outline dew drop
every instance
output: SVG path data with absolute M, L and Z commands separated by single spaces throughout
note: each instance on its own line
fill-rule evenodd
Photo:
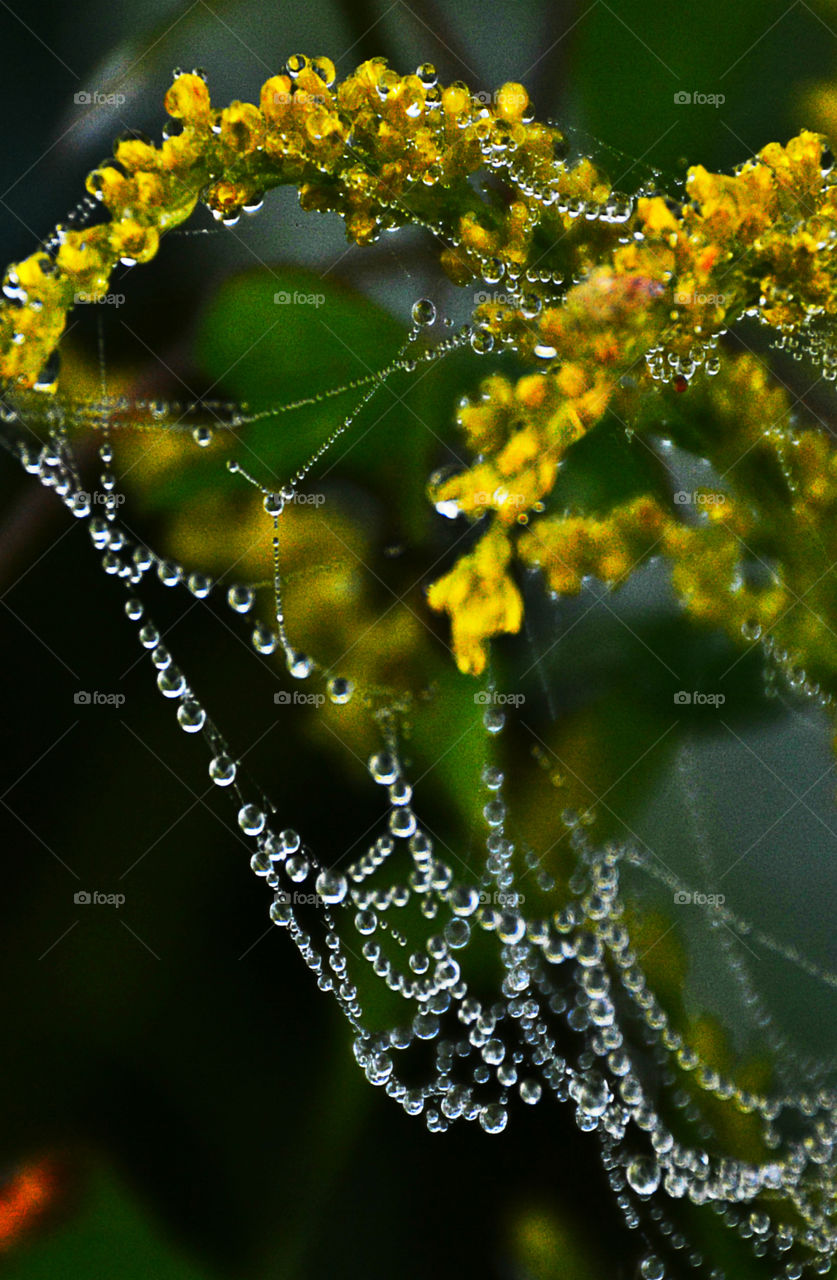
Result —
M 266 820 L 264 812 L 257 806 L 253 804 L 246 804 L 239 809 L 238 818 L 239 826 L 244 833 L 251 836 L 259 835 L 264 829 Z
M 202 729 L 206 719 L 205 710 L 193 699 L 185 699 L 177 709 L 177 718 L 180 725 L 183 730 L 190 733 L 198 732 Z
M 326 904 L 333 905 L 344 901 L 348 888 L 346 878 L 342 875 L 332 870 L 324 869 L 317 877 L 315 884 L 316 891 Z
M 628 1163 L 626 1170 L 626 1175 L 628 1183 L 637 1194 L 644 1196 L 651 1196 L 659 1186 L 661 1174 L 660 1167 L 656 1160 L 646 1156 L 639 1156 Z
M 415 302 L 412 307 L 411 313 L 412 319 L 415 325 L 423 327 L 428 327 L 433 325 L 436 319 L 437 314 L 435 305 L 430 299 L 422 298 Z
M 234 781 L 236 774 L 236 764 L 226 754 L 219 754 L 212 759 L 209 766 L 209 777 L 219 786 L 228 786 Z

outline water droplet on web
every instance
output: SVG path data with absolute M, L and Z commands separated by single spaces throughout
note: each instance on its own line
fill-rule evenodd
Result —
M 313 661 L 308 655 L 295 651 L 291 651 L 287 656 L 287 668 L 290 675 L 297 679 L 304 679 L 308 677 L 313 669 Z
M 387 785 L 393 783 L 398 775 L 398 766 L 394 756 L 387 752 L 378 752 L 371 756 L 368 763 L 369 772 L 376 783 Z
M 296 883 L 301 883 L 307 878 L 310 869 L 310 865 L 307 858 L 300 853 L 296 853 L 287 857 L 285 864 L 285 869 L 289 878 Z
M 496 1134 L 502 1132 L 506 1127 L 508 1119 L 507 1109 L 498 1104 L 490 1104 L 482 1109 L 479 1116 L 479 1122 L 481 1126 L 487 1133 Z
M 530 1105 L 535 1105 L 540 1101 L 542 1094 L 542 1086 L 538 1081 L 530 1079 L 525 1079 L 520 1082 L 519 1089 L 520 1096 L 523 1101 Z
M 318 876 L 315 883 L 316 891 L 326 904 L 333 905 L 343 901 L 348 890 L 347 882 L 344 876 L 332 870 L 323 869 Z
M 414 324 L 423 327 L 428 327 L 433 325 L 436 319 L 436 307 L 430 299 L 422 298 L 414 303 L 412 307 L 411 314 Z
M 645 1156 L 640 1156 L 629 1162 L 626 1169 L 626 1176 L 629 1184 L 636 1193 L 643 1196 L 650 1196 L 656 1191 L 660 1183 L 661 1173 L 660 1167 L 656 1160 Z
M 213 432 L 212 428 L 206 425 L 199 425 L 194 427 L 192 434 L 195 443 L 201 447 L 206 447 L 211 444 L 213 437 Z
M 483 723 L 486 730 L 489 734 L 495 735 L 502 731 L 505 724 L 505 715 L 504 711 L 497 707 L 487 707 L 483 715 Z
M 266 818 L 264 812 L 257 806 L 253 804 L 245 804 L 238 812 L 238 824 L 245 835 L 254 836 L 260 834 L 265 826 Z
M 293 913 L 289 897 L 283 894 L 277 894 L 270 908 L 269 915 L 272 922 L 281 927 L 285 927 L 292 923 L 293 917 Z
M 341 705 L 349 702 L 352 696 L 353 688 L 351 681 L 343 677 L 332 677 L 327 684 L 327 694 L 332 703 Z
M 202 707 L 195 701 L 191 699 L 185 699 L 177 709 L 178 722 L 186 732 L 193 733 L 200 731 L 206 720 L 206 714 Z
M 665 1269 L 663 1263 L 656 1255 L 650 1254 L 644 1257 L 640 1266 L 640 1274 L 643 1280 L 665 1280 Z
M 470 339 L 470 344 L 473 351 L 479 355 L 489 354 L 494 348 L 494 338 L 491 332 L 485 329 L 477 328 L 472 333 Z
M 212 759 L 209 766 L 209 776 L 218 786 L 228 786 L 234 781 L 236 774 L 236 766 L 234 761 L 228 756 L 224 754 L 219 754 Z
M 231 608 L 240 613 L 248 612 L 251 609 L 255 599 L 255 593 L 250 587 L 238 584 L 230 587 L 227 594 L 227 601 Z

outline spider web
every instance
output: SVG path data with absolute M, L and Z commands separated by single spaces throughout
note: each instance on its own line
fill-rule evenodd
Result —
M 688 1234 L 686 1204 L 713 1208 L 745 1249 L 770 1261 L 775 1275 L 826 1274 L 835 1249 L 833 1146 L 837 1129 L 834 1065 L 825 1054 L 801 1052 L 762 990 L 761 958 L 767 956 L 791 982 L 814 987 L 833 1021 L 837 977 L 805 945 L 766 929 L 704 892 L 686 873 L 690 864 L 708 887 L 720 880 L 700 754 L 691 744 L 679 752 L 674 773 L 696 860 L 683 867 L 662 857 L 641 822 L 601 845 L 591 835 L 596 795 L 587 810 L 557 809 L 552 838 L 562 857 L 550 860 L 541 831 L 534 835 L 521 777 L 536 771 L 522 728 L 541 742 L 540 765 L 554 769 L 546 739 L 562 713 L 548 656 L 551 622 L 527 624 L 528 661 L 542 694 L 519 707 L 509 675 L 527 663 L 493 664 L 477 691 L 468 683 L 469 741 L 477 741 L 478 775 L 460 780 L 478 796 L 462 827 L 436 797 L 422 724 L 443 722 L 452 694 L 418 667 L 394 683 L 366 683 L 352 674 L 351 652 L 324 656 L 299 646 L 294 601 L 313 573 L 316 585 L 331 568 L 328 560 L 285 570 L 287 541 L 330 520 L 309 497 L 314 479 L 356 431 L 369 430 L 376 402 L 395 378 L 417 378 L 456 351 L 486 352 L 469 323 L 444 325 L 433 303 L 415 297 L 412 268 L 392 249 L 414 304 L 405 343 L 389 365 L 305 399 L 252 410 L 234 401 L 179 402 L 110 394 L 103 327 L 98 347 L 100 391 L 84 399 L 51 392 L 5 393 L 1 433 L 6 450 L 86 528 L 102 567 L 124 590 L 124 608 L 159 691 L 181 730 L 203 745 L 210 777 L 231 805 L 233 824 L 250 849 L 250 870 L 265 883 L 266 912 L 344 1015 L 359 1069 L 394 1102 L 438 1132 L 469 1121 L 499 1135 L 522 1106 L 566 1106 L 599 1150 L 621 1216 L 636 1233 L 644 1280 L 660 1280 L 671 1265 L 706 1275 L 710 1264 Z M 162 590 L 222 614 L 262 662 L 276 702 L 300 728 L 345 713 L 346 768 L 369 789 L 371 822 L 347 806 L 345 849 L 316 848 L 306 832 L 307 812 L 243 762 L 244 750 L 215 718 L 214 698 L 189 684 L 189 658 L 168 642 L 151 604 Z M 255 501 L 272 571 L 260 580 L 212 575 L 204 564 L 149 547 L 130 514 L 136 440 L 175 441 L 181 457 L 225 456 L 229 488 Z M 737 1064 L 726 1070 L 692 1038 L 690 1020 L 654 991 L 654 959 L 641 918 L 663 904 L 682 950 L 725 975 L 725 995 L 714 1015 L 751 1034 L 738 1049 L 742 1063 L 756 1039 L 769 1051 L 770 1080 L 760 1092 L 740 1084 Z M 350 395 L 353 402 L 303 465 L 278 479 L 248 444 L 248 430 L 263 420 Z M 724 1116 L 748 1116 L 760 1155 L 737 1156 Z M 91 439 L 102 470 L 95 490 L 84 478 Z M 398 600 L 425 638 L 430 628 L 405 591 Z M 389 991 L 383 1006 L 369 995 L 377 985 Z M 435 629 L 430 639 L 447 662 L 444 642 Z M 671 908 L 690 902 L 688 922 Z M 440 757 L 459 742 L 443 736 Z

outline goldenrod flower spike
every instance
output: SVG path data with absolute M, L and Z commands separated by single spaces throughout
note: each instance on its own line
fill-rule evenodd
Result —
M 114 159 L 89 175 L 86 186 L 111 215 L 108 221 L 82 229 L 59 228 L 42 249 L 7 271 L 0 309 L 0 382 L 8 389 L 55 389 L 49 362 L 77 297 L 105 293 L 116 265 L 149 262 L 165 232 L 183 223 L 202 202 L 224 223 L 260 206 L 265 191 L 280 184 L 297 185 L 303 209 L 338 212 L 350 239 L 363 246 L 401 224 L 421 225 L 436 236 L 442 266 L 454 283 L 500 284 L 500 295 L 475 307 L 473 341 L 478 352 L 506 345 L 533 368 L 514 384 L 498 376 L 487 381 L 480 401 L 463 409 L 459 420 L 478 459 L 472 469 L 439 483 L 432 495 L 474 519 L 489 516 L 488 530 L 476 548 L 429 590 L 430 606 L 451 615 L 455 658 L 465 672 L 483 671 L 489 637 L 519 630 L 523 605 L 511 571 L 514 558 L 542 568 L 554 590 L 572 592 L 592 573 L 617 586 L 651 553 L 670 557 L 676 592 L 692 615 L 737 635 L 775 634 L 775 651 L 837 685 L 830 567 L 837 559 L 837 468 L 827 440 L 790 430 L 788 397 L 768 385 L 763 368 L 748 357 L 727 357 L 724 372 L 703 385 L 703 409 L 690 440 L 727 478 L 724 499 L 702 524 L 691 525 L 650 497 L 599 513 L 545 511 L 567 451 L 608 414 L 653 434 L 657 419 L 646 412 L 660 383 L 684 391 L 699 373 L 719 374 L 718 335 L 746 312 L 821 359 L 827 379 L 837 374 L 831 336 L 837 301 L 834 246 L 837 242 L 837 189 L 821 136 L 805 131 L 784 146 L 772 143 L 730 177 L 694 167 L 687 176 L 685 204 L 652 192 L 632 202 L 616 195 L 589 159 L 568 163 L 562 133 L 536 121 L 524 86 L 507 83 L 488 104 L 461 82 L 442 87 L 429 65 L 403 77 L 375 58 L 338 83 L 333 62 L 296 55 L 262 87 L 258 105 L 240 102 L 216 110 L 202 75 L 178 74 L 165 99 L 166 110 L 182 129 L 158 146 L 133 136 L 116 142 Z M 740 565 L 747 555 L 771 566 L 769 583 L 745 584 Z M 500 179 L 481 188 L 472 179 L 482 170 Z

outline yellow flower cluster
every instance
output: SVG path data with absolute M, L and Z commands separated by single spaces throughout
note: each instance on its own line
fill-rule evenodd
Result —
M 113 158 L 88 176 L 87 188 L 107 209 L 110 220 L 77 230 L 60 227 L 43 249 L 7 271 L 0 308 L 0 384 L 17 389 L 52 387 L 45 371 L 77 297 L 104 294 L 116 265 L 148 262 L 158 251 L 161 234 L 183 222 L 201 201 L 226 224 L 259 206 L 268 188 L 294 183 L 305 209 L 338 212 L 350 239 L 361 245 L 404 223 L 430 228 L 442 244 L 441 263 L 453 282 L 503 283 L 502 297 L 474 308 L 473 344 L 479 352 L 506 345 L 537 369 L 514 382 L 488 378 L 479 401 L 462 409 L 459 422 L 477 459 L 471 469 L 436 484 L 432 497 L 488 524 L 481 541 L 429 590 L 430 606 L 450 615 L 457 663 L 468 672 L 483 670 L 488 639 L 520 628 L 523 604 L 512 575 L 513 560 L 542 568 L 554 591 L 571 592 L 591 573 L 617 586 L 648 553 L 669 556 L 678 595 L 694 616 L 736 632 L 775 632 L 777 652 L 825 674 L 837 666 L 820 632 L 832 610 L 834 456 L 823 436 L 789 430 L 787 398 L 769 384 L 758 361 L 730 356 L 719 374 L 718 336 L 744 312 L 819 352 L 836 372 L 829 342 L 837 301 L 834 246 L 837 241 L 837 189 L 821 136 L 807 131 L 784 146 L 772 143 L 730 177 L 692 168 L 683 203 L 652 193 L 632 202 L 618 197 L 587 158 L 570 165 L 560 131 L 536 121 L 524 87 L 507 83 L 486 103 L 460 82 L 443 87 L 428 64 L 404 77 L 374 58 L 338 84 L 333 62 L 297 55 L 261 88 L 258 105 L 240 101 L 216 110 L 202 75 L 178 74 L 165 99 L 172 125 L 160 147 L 134 136 L 117 141 Z M 703 453 L 727 479 L 725 501 L 692 521 L 646 497 L 609 512 L 551 511 L 548 503 L 568 450 L 609 414 L 635 427 L 649 404 L 670 396 L 669 385 L 704 404 L 685 447 Z M 767 583 L 750 584 L 747 562 L 766 565 Z M 473 178 L 491 172 L 500 180 L 480 187 Z M 653 439 L 654 413 L 640 430 Z
M 535 123 L 523 87 L 505 84 L 489 107 L 482 104 L 459 82 L 442 89 L 430 65 L 400 77 L 381 58 L 368 61 L 337 86 L 333 62 L 299 55 L 288 60 L 287 74 L 272 77 L 262 87 L 259 105 L 237 102 L 219 111 L 212 107 L 206 82 L 197 74 L 180 74 L 166 95 L 166 112 L 183 127 L 159 146 L 130 137 L 116 143 L 113 160 L 88 175 L 87 190 L 109 210 L 110 221 L 76 231 L 58 227 L 49 248 L 8 269 L 0 312 L 0 381 L 32 389 L 65 328 L 67 314 L 78 296 L 103 294 L 116 264 L 147 262 L 156 254 L 161 234 L 185 221 L 202 200 L 218 218 L 230 224 L 244 211 L 258 207 L 266 190 L 285 183 L 298 186 L 303 208 L 336 211 L 344 218 L 349 239 L 367 245 L 384 230 L 410 222 L 433 227 L 454 246 L 442 251 L 443 266 L 458 283 L 482 275 L 487 259 L 501 252 L 520 263 L 525 263 L 537 219 L 526 202 L 483 201 L 468 181 L 492 157 L 514 159 L 519 185 L 550 179 L 568 199 L 607 193 L 588 161 L 569 169 L 553 158 L 563 139 L 555 128 Z

